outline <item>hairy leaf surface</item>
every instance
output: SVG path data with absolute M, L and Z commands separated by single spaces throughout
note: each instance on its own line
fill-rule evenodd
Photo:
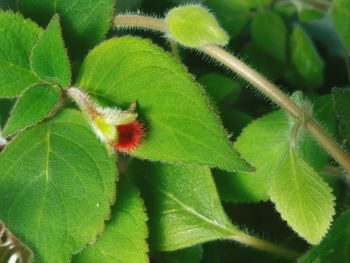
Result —
M 0 44 L 1 42 L 0 51 L 0 97 L 14 97 L 20 95 L 24 89 L 37 82 L 38 78 L 33 73 L 30 68 L 30 56 L 32 49 L 36 43 L 42 31 L 36 24 L 28 20 L 26 20 L 20 15 L 9 12 L 4 12 L 0 10 Z
M 132 163 L 131 172 L 140 187 L 145 200 L 146 205 L 150 220 L 150 245 L 154 250 L 170 251 L 188 247 L 211 240 L 223 238 L 237 233 L 238 231 L 230 222 L 223 210 L 209 168 L 205 167 L 191 165 L 168 165 L 137 161 Z
M 101 44 L 90 53 L 83 64 L 79 75 L 77 85 L 91 94 L 110 101 L 119 106 L 128 106 L 132 101 L 137 101 L 139 106 L 138 110 L 144 120 L 146 128 L 146 137 L 143 144 L 130 154 L 141 158 L 171 162 L 195 163 L 213 166 L 228 170 L 246 170 L 250 167 L 242 160 L 233 148 L 216 116 L 211 112 L 205 97 L 199 87 L 176 60 L 151 43 L 147 41 L 132 37 L 123 37 L 109 40 Z
M 95 239 L 104 229 L 104 222 L 109 216 L 111 204 L 114 200 L 116 175 L 115 158 L 109 157 L 105 148 L 91 131 L 80 113 L 70 110 L 60 112 L 54 119 L 26 131 L 15 138 L 0 155 L 0 197 L 0 218 L 13 233 L 33 251 L 36 262 L 68 262 L 72 254 L 78 251 L 89 242 Z

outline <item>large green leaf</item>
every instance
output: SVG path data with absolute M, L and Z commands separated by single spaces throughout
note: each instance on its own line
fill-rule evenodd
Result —
M 136 263 L 149 262 L 147 255 L 148 248 L 146 241 L 148 234 L 146 222 L 147 219 L 143 202 L 139 195 L 139 191 L 131 182 L 126 179 L 122 179 L 118 184 L 118 191 L 117 200 L 113 210 L 111 220 L 107 223 L 106 228 L 102 236 L 93 244 L 89 246 L 73 258 L 72 262 L 79 263 L 87 263 L 89 262 L 94 263 L 98 262 L 109 263 L 113 263 L 117 262 L 122 263 Z
M 308 263 L 312 262 L 323 263 L 335 263 L 350 262 L 350 210 L 347 210 L 337 219 L 329 232 L 319 245 L 314 247 L 307 252 L 303 257 L 298 260 L 298 263 Z
M 61 34 L 61 30 L 59 22 L 58 16 L 54 16 L 46 30 L 42 35 L 37 44 L 34 48 L 32 52 L 31 59 L 31 67 L 33 71 L 41 80 L 51 83 L 57 84 L 64 88 L 68 86 L 70 82 L 71 77 L 69 60 L 65 50 L 63 40 Z
M 71 54 L 74 58 L 78 58 L 95 45 L 104 37 L 109 28 L 109 24 L 112 17 L 115 0 L 30 0 L 18 0 L 18 8 L 23 14 L 32 18 L 43 26 L 46 25 L 54 14 L 58 13 L 61 19 L 64 37 Z
M 281 17 L 277 14 L 270 11 L 265 11 L 257 14 L 254 18 L 251 25 L 251 35 L 253 39 L 263 50 L 274 58 L 282 62 L 286 62 L 286 53 L 287 31 L 286 26 L 284 22 Z
M 108 218 L 110 211 L 110 206 L 115 197 L 115 183 L 116 177 L 115 158 L 108 156 L 107 151 L 91 131 L 81 114 L 71 110 L 61 112 L 52 120 L 29 129 L 15 138 L 0 155 L 0 197 L 0 218 L 13 233 L 33 251 L 35 258 L 35 262 L 68 262 L 72 254 L 78 251 L 89 242 L 95 239 L 104 229 L 104 220 Z
M 219 239 L 237 234 L 238 230 L 231 224 L 222 207 L 213 181 L 211 176 L 210 169 L 206 167 L 185 165 L 186 166 L 158 164 L 141 161 L 134 161 L 131 166 L 131 172 L 140 187 L 145 200 L 146 205 L 150 220 L 150 247 L 156 250 L 170 251 L 188 247 L 211 240 Z
M 147 134 L 143 144 L 130 154 L 141 158 L 171 162 L 195 163 L 213 166 L 229 170 L 245 170 L 250 168 L 239 156 L 233 148 L 217 118 L 211 111 L 201 89 L 186 72 L 184 68 L 173 58 L 159 48 L 147 41 L 132 37 L 122 37 L 106 41 L 90 52 L 82 66 L 79 75 L 77 85 L 91 94 L 111 101 L 118 106 L 129 105 L 132 101 L 137 101 L 140 107 L 141 116 L 145 121 Z
M 307 164 L 303 160 L 292 148 L 283 155 L 274 171 L 272 169 L 269 184 L 269 193 L 271 200 L 275 203 L 277 211 L 280 213 L 282 218 L 287 221 L 288 225 L 302 237 L 312 244 L 318 244 L 328 230 L 334 214 L 334 197 L 331 189 L 313 169 Z
M 322 85 L 324 81 L 323 77 L 324 63 L 312 41 L 303 29 L 299 26 L 294 26 L 293 31 L 291 35 L 290 42 L 290 48 L 291 56 L 293 64 L 302 78 L 310 85 L 318 87 Z
M 350 20 L 350 0 L 333 0 L 330 12 L 333 23 L 334 26 L 341 40 L 348 50 L 350 50 L 350 26 L 349 28 Z
M 350 148 L 350 107 L 349 103 L 350 99 L 350 89 L 346 89 L 334 88 L 332 94 L 333 92 L 333 98 L 336 109 L 337 115 L 340 122 L 340 129 L 343 137 L 348 147 L 349 150 Z
M 19 15 L 11 12 L 6 12 L 0 11 L 0 44 L 1 42 L 0 51 L 0 97 L 12 97 L 20 95 L 24 89 L 38 81 L 37 77 L 30 71 L 30 55 L 33 47 L 37 41 L 41 33 L 41 29 L 35 24 L 30 21 L 25 19 Z
M 256 169 L 255 174 L 242 172 L 231 174 L 222 172 L 216 173 L 216 180 L 223 198 L 227 201 L 240 202 L 255 202 L 268 200 L 269 196 L 267 192 L 267 187 L 269 183 L 269 178 L 278 165 L 281 158 L 289 150 L 289 141 L 291 129 L 290 119 L 283 111 L 279 110 L 271 113 L 255 120 L 245 128 L 237 140 L 235 144 L 236 149 L 241 153 L 243 158 L 250 162 Z M 317 171 L 321 170 L 325 165 L 328 159 L 327 155 L 323 149 L 308 135 L 304 133 L 299 140 L 299 149 L 305 161 Z M 324 96 L 314 99 L 314 108 L 313 115 L 330 133 L 334 133 L 335 126 L 332 114 L 334 110 L 329 96 Z
M 18 100 L 13 109 L 10 117 L 7 122 L 5 128 L 4 126 L 3 135 L 7 137 L 20 131 L 30 126 L 34 125 L 45 118 L 56 105 L 60 97 L 60 90 L 57 88 L 48 87 L 43 85 L 34 85 L 26 90 L 23 94 Z

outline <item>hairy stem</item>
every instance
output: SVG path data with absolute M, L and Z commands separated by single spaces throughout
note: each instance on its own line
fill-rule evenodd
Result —
M 291 260 L 295 261 L 300 255 L 301 254 L 297 252 L 283 247 L 278 246 L 269 242 L 249 235 L 244 233 L 240 233 L 229 238 L 231 240 L 233 240 L 251 247 L 255 248 L 259 250 L 268 252 L 271 254 Z
M 301 108 L 297 105 L 284 93 L 276 86 L 260 74 L 251 68 L 242 61 L 220 47 L 213 45 L 207 45 L 199 48 L 199 50 L 227 67 L 240 76 L 255 87 L 272 101 L 278 105 L 290 115 L 297 119 L 305 118 L 305 128 L 324 149 L 350 174 L 350 157 L 345 152 L 325 131 L 318 123 Z M 122 15 L 116 17 L 113 24 L 117 27 L 134 27 L 153 30 L 168 33 L 164 20 L 150 17 L 131 15 Z

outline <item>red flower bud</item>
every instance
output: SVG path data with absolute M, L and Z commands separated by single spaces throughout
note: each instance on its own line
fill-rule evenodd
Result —
M 129 123 L 116 126 L 118 134 L 118 141 L 115 145 L 114 147 L 116 151 L 127 153 L 135 149 L 142 141 L 144 137 L 144 128 L 141 122 L 137 120 Z

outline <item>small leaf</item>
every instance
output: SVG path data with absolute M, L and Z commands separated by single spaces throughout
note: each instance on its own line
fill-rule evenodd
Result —
M 131 182 L 126 179 L 122 179 L 118 184 L 118 191 L 117 200 L 113 210 L 111 220 L 107 223 L 106 228 L 102 236 L 98 238 L 96 242 L 86 248 L 80 253 L 73 257 L 72 263 L 87 263 L 89 262 L 94 263 L 98 262 L 111 263 L 117 262 L 122 263 L 136 263 L 149 262 L 147 255 L 148 248 L 146 241 L 148 234 L 146 222 L 147 219 L 143 202 L 139 195 L 139 191 Z
M 112 19 L 115 0 L 30 0 L 18 0 L 18 8 L 24 15 L 33 19 L 43 26 L 45 27 L 55 13 L 59 14 L 62 25 L 64 38 L 69 49 L 71 55 L 73 59 L 79 58 L 103 39 L 109 28 L 110 19 Z
M 201 246 L 196 246 L 185 249 L 183 249 L 172 252 L 166 252 L 162 253 L 161 261 L 158 262 L 163 263 L 200 263 L 203 255 L 203 250 Z
M 61 34 L 61 30 L 58 16 L 54 16 L 54 17 L 49 24 L 46 30 L 42 35 L 37 44 L 34 48 L 32 52 L 31 59 L 31 68 L 41 80 L 57 84 L 64 88 L 69 86 L 71 77 L 69 60 L 65 51 L 64 46 L 63 40 Z
M 271 171 L 271 177 L 269 181 L 269 193 L 271 200 L 275 203 L 277 211 L 281 214 L 282 218 L 287 221 L 288 225 L 302 237 L 312 244 L 318 244 L 329 228 L 334 212 L 334 197 L 331 189 L 313 169 L 299 156 L 291 149 L 283 156 L 275 170 Z
M 291 54 L 292 61 L 298 72 L 308 84 L 317 87 L 322 86 L 324 81 L 323 77 L 324 63 L 313 43 L 309 37 L 300 26 L 295 26 L 292 33 L 290 40 Z
M 33 251 L 35 262 L 69 262 L 72 255 L 97 237 L 104 229 L 104 222 L 110 214 L 110 205 L 115 199 L 115 182 L 116 178 L 115 157 L 109 157 L 105 148 L 100 143 L 80 113 L 71 110 L 67 110 L 59 113 L 51 120 L 28 130 L 15 137 L 0 155 L 0 186 L 0 220 L 4 222 L 11 232 Z
M 350 210 L 347 210 L 336 220 L 331 229 L 327 235 L 318 246 L 311 248 L 303 257 L 298 260 L 298 263 L 307 263 L 311 262 L 326 263 L 332 263 L 349 262 L 350 256 Z
M 248 9 L 241 3 L 237 1 L 217 0 L 206 0 L 205 3 L 208 7 L 216 16 L 218 20 L 222 25 L 224 29 L 226 29 L 231 38 L 236 36 L 243 30 L 245 26 L 248 22 L 250 18 L 250 13 Z
M 123 37 L 109 40 L 102 43 L 90 53 L 83 64 L 78 78 L 77 86 L 91 94 L 112 102 L 114 105 L 127 107 L 132 101 L 137 101 L 139 105 L 138 111 L 146 126 L 146 136 L 144 142 L 134 151 L 129 154 L 145 159 L 173 162 L 195 163 L 217 167 L 228 170 L 249 170 L 250 166 L 239 157 L 217 119 L 208 106 L 207 100 L 198 86 L 177 61 L 159 48 L 147 41 L 132 37 Z
M 30 55 L 33 47 L 37 41 L 42 31 L 37 25 L 17 14 L 10 12 L 6 12 L 0 11 L 0 41 L 1 45 L 0 60 L 0 97 L 14 97 L 20 95 L 25 89 L 38 81 L 37 77 L 32 72 L 30 69 Z
M 340 38 L 347 49 L 350 50 L 350 26 L 349 28 L 350 20 L 350 0 L 333 0 L 332 5 L 330 11 L 331 18 L 334 26 Z
M 186 5 L 171 9 L 168 13 L 165 18 L 168 30 L 172 38 L 184 46 L 197 48 L 209 44 L 214 44 L 224 46 L 228 43 L 229 37 L 225 31 L 220 26 L 213 15 L 206 9 L 198 5 Z
M 325 16 L 325 13 L 322 11 L 321 10 L 310 7 L 305 7 L 300 11 L 299 16 L 300 21 L 305 22 L 310 22 L 321 19 Z
M 238 230 L 231 223 L 227 217 L 221 205 L 209 168 L 205 167 L 190 165 L 178 166 L 180 165 L 168 165 L 138 161 L 136 161 L 131 164 L 130 170 L 133 177 L 137 182 L 145 199 L 145 201 L 150 220 L 150 247 L 156 250 L 170 251 L 192 246 L 198 244 L 211 240 L 215 240 L 237 234 Z
M 257 14 L 254 18 L 251 25 L 251 35 L 253 39 L 260 47 L 263 50 L 268 54 L 281 62 L 286 62 L 286 53 L 287 35 L 287 31 L 285 23 L 279 15 L 270 11 L 265 11 Z
M 60 97 L 60 93 L 59 89 L 45 86 L 43 85 L 36 85 L 27 89 L 23 94 L 18 100 L 15 105 L 10 117 L 3 131 L 5 136 L 7 137 L 25 129 L 26 128 L 36 124 L 40 121 L 47 117 L 50 112 L 56 105 Z
M 343 137 L 348 147 L 349 150 L 350 148 L 350 107 L 349 103 L 350 99 L 350 89 L 344 89 L 336 88 L 332 90 L 333 98 L 338 118 L 340 122 L 340 130 Z

